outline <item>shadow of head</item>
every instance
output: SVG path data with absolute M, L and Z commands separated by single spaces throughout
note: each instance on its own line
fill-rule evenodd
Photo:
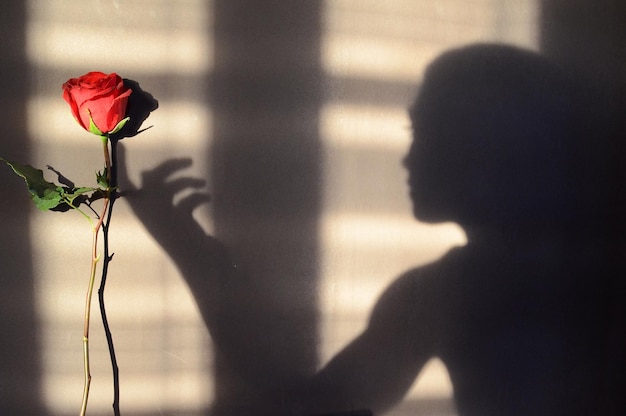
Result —
M 591 130 L 580 88 L 566 73 L 537 53 L 503 45 L 478 44 L 444 53 L 427 68 L 421 90 L 410 112 L 414 133 L 414 140 L 405 162 L 410 174 L 411 194 L 418 219 L 431 222 L 452 220 L 464 225 L 491 223 L 507 224 L 523 222 L 527 224 L 567 223 L 584 214 L 591 178 L 595 160 L 585 142 Z

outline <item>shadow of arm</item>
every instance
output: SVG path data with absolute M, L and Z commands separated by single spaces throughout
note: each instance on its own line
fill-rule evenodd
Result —
M 196 191 L 205 185 L 205 180 L 189 177 L 181 177 L 170 179 L 172 175 L 191 165 L 191 159 L 170 159 L 150 170 L 142 172 L 140 187 L 135 187 L 128 178 L 126 167 L 126 160 L 124 147 L 120 145 L 118 151 L 118 173 L 123 197 L 146 229 L 170 257 L 179 269 L 191 291 L 210 331 L 214 330 L 212 323 L 216 316 L 219 297 L 220 282 L 231 278 L 234 273 L 234 266 L 226 249 L 217 239 L 205 232 L 192 215 L 194 209 L 210 200 L 208 193 Z M 175 204 L 174 197 L 178 194 L 189 189 L 194 190 Z
M 418 279 L 409 274 L 397 280 L 383 295 L 376 305 L 366 330 L 339 353 L 313 378 L 306 390 L 304 402 L 307 409 L 320 414 L 324 414 L 333 411 L 350 411 L 366 409 L 376 414 L 381 414 L 400 402 L 408 391 L 426 362 L 434 353 L 435 337 L 429 307 L 430 302 L 421 302 L 426 296 Z

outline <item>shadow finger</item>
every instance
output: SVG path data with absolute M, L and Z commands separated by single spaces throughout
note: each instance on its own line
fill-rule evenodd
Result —
M 153 169 L 142 172 L 143 187 L 153 187 L 162 186 L 167 178 L 168 177 L 177 171 L 191 166 L 192 162 L 191 158 L 183 158 L 179 159 L 170 159 L 162 163 Z
M 195 189 L 204 187 L 206 184 L 206 180 L 201 179 L 197 178 L 187 177 L 181 177 L 165 182 L 162 187 L 167 193 L 175 194 L 189 188 L 193 188 Z
M 210 194 L 206 193 L 194 193 L 178 201 L 176 207 L 177 211 L 186 215 L 191 215 L 194 209 L 206 203 L 210 202 L 211 198 Z

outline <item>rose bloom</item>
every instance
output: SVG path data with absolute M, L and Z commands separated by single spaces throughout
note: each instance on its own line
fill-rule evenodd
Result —
M 99 72 L 90 72 L 77 78 L 70 79 L 62 85 L 63 97 L 70 106 L 74 117 L 84 129 L 98 135 L 114 132 L 119 123 L 125 118 L 128 99 L 133 90 L 126 87 L 121 77 L 117 73 L 106 74 Z M 97 130 L 92 129 L 90 117 Z

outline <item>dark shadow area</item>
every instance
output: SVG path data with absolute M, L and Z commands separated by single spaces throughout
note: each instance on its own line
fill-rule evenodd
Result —
M 240 276 L 225 281 L 220 289 L 219 313 L 216 317 L 214 336 L 215 344 L 216 388 L 215 415 L 275 414 L 283 411 L 286 390 L 298 384 L 315 370 L 317 358 L 318 223 L 320 203 L 320 143 L 318 129 L 322 89 L 320 60 L 321 2 L 314 0 L 292 2 L 273 0 L 260 3 L 252 0 L 219 0 L 213 2 L 214 18 L 215 63 L 210 96 L 214 115 L 213 146 L 210 159 L 215 236 L 228 247 Z
M 612 334 L 624 330 L 614 313 L 615 283 L 623 274 L 624 258 L 615 255 L 616 241 L 606 237 L 613 224 L 610 200 L 612 169 L 605 161 L 611 138 L 605 136 L 607 118 L 599 118 L 591 105 L 595 94 L 550 62 L 535 53 L 501 45 L 477 45 L 446 52 L 428 67 L 418 98 L 410 111 L 414 139 L 405 161 L 416 219 L 427 222 L 455 221 L 467 232 L 468 245 L 454 249 L 434 263 L 406 272 L 386 290 L 374 309 L 367 329 L 315 376 L 304 396 L 303 413 L 367 408 L 378 414 L 400 402 L 429 358 L 440 357 L 449 370 L 459 415 L 556 415 L 621 414 L 614 405 L 621 399 L 613 383 L 613 366 L 623 358 L 612 349 Z
M 626 3 L 616 0 L 604 0 L 598 1 L 576 0 L 565 3 L 553 0 L 542 0 L 541 27 L 541 49 L 594 92 L 587 106 L 601 122 L 597 127 L 597 134 L 606 138 L 607 144 L 600 156 L 607 172 L 605 201 L 609 208 L 606 217 L 606 228 L 605 241 L 610 243 L 612 257 L 618 259 L 626 258 L 626 120 L 626 72 L 623 67 L 626 59 Z M 626 414 L 626 271 L 622 268 L 620 273 L 615 273 L 613 285 L 614 325 L 606 355 L 612 360 L 607 373 L 611 396 L 621 398 L 608 411 L 612 414 Z
M 191 216 L 193 209 L 210 198 L 202 192 L 193 192 L 174 205 L 171 199 L 179 192 L 204 186 L 205 181 L 187 177 L 170 178 L 191 164 L 191 160 L 170 160 L 142 175 L 141 189 L 133 189 L 120 170 L 120 182 L 130 204 L 146 227 L 177 265 L 190 288 L 211 335 L 214 349 L 215 389 L 211 413 L 218 415 L 275 415 L 285 411 L 287 391 L 300 384 L 314 372 L 317 362 L 317 315 L 318 253 L 317 226 L 320 202 L 320 146 L 318 134 L 318 115 L 321 103 L 321 73 L 319 59 L 320 25 L 320 1 L 291 2 L 280 1 L 258 2 L 229 0 L 212 2 L 215 25 L 215 64 L 210 93 L 214 124 L 212 147 L 209 154 L 211 203 L 215 226 L 215 238 L 207 235 Z M 123 149 L 120 153 L 120 167 L 125 166 Z
M 0 201 L 0 221 L 2 225 L 0 239 L 0 332 L 2 336 L 0 342 L 0 415 L 45 414 L 40 407 L 40 380 L 39 331 L 35 309 L 29 214 L 32 205 L 23 180 L 13 174 L 7 166 L 0 169 Z M 3 3 L 0 9 L 0 37 L 2 44 L 0 51 L 0 92 L 2 99 L 0 103 L 2 118 L 0 125 L 0 156 L 11 160 L 28 160 L 30 147 L 27 130 L 26 105 L 29 90 L 28 67 L 25 54 L 25 32 L 26 4 L 22 2 Z

